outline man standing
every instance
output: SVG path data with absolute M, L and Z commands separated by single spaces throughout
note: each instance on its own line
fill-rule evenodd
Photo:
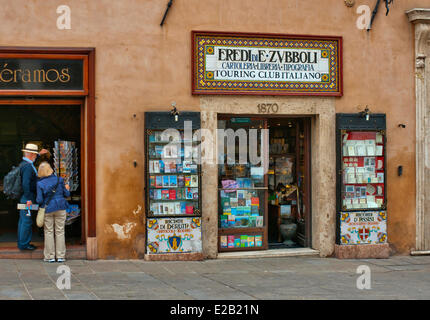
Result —
M 23 150 L 23 160 L 20 165 L 21 169 L 21 182 L 23 193 L 20 200 L 20 203 L 26 203 L 28 208 L 34 203 L 36 203 L 36 198 L 37 190 L 36 186 L 37 182 L 37 171 L 33 163 L 39 155 L 46 154 L 48 150 L 42 149 L 39 154 L 37 145 L 28 143 Z M 22 250 L 33 250 L 37 248 L 30 243 L 32 236 L 32 225 L 31 210 L 20 210 L 20 215 L 18 223 L 18 248 Z

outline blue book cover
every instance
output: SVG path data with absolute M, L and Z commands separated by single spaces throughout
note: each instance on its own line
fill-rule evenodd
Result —
M 186 214 L 186 202 L 182 202 L 180 203 L 181 209 L 181 214 Z
M 236 181 L 239 189 L 240 188 L 244 188 L 244 178 L 237 178 Z
M 164 173 L 165 171 L 165 166 L 164 161 L 160 160 L 159 161 L 160 173 Z
M 186 188 L 186 199 L 192 200 L 193 198 L 193 193 L 191 188 Z
M 176 187 L 178 186 L 177 177 L 176 175 L 172 175 L 172 177 L 171 175 L 169 180 L 170 184 L 170 187 Z
M 193 173 L 197 173 L 198 169 L 197 171 L 197 164 L 191 164 L 190 167 L 190 172 Z
M 163 186 L 162 176 L 156 176 L 156 187 L 158 188 Z
M 184 176 L 178 176 L 178 187 L 184 187 L 185 185 L 185 181 Z
M 225 228 L 228 227 L 227 218 L 228 218 L 227 215 L 222 215 L 221 214 L 220 219 L 221 228 Z
M 159 158 L 161 158 L 163 153 L 163 146 L 155 146 L 155 156 Z
M 247 189 L 251 189 L 253 187 L 252 184 L 252 180 L 248 178 L 245 178 L 243 179 L 244 183 L 243 188 Z

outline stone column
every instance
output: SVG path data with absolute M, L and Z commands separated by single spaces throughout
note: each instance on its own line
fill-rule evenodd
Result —
M 410 21 L 415 25 L 415 67 L 416 89 L 416 246 L 415 250 L 419 252 L 430 250 L 430 166 L 429 155 L 430 129 L 429 124 L 430 100 L 430 9 L 416 8 L 406 12 Z

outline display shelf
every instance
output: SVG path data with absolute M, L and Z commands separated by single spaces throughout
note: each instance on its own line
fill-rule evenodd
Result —
M 341 150 L 342 182 L 341 192 L 342 206 L 342 210 L 370 210 L 385 209 L 386 205 L 385 192 L 385 171 L 384 136 L 382 132 L 370 131 L 355 131 L 343 130 L 341 134 L 342 146 Z
M 338 173 L 337 182 L 337 223 L 336 244 L 341 245 L 351 245 L 382 244 L 387 243 L 387 218 L 386 161 L 386 118 L 384 114 L 371 114 L 368 120 L 359 114 L 337 114 L 336 119 L 337 135 L 337 169 Z
M 181 112 L 179 116 L 173 116 L 168 112 L 145 112 L 145 165 L 146 169 L 145 194 L 146 207 L 145 211 L 146 219 L 146 256 L 158 256 L 161 260 L 168 256 L 171 259 L 184 259 L 178 255 L 191 254 L 201 254 L 202 250 L 201 232 L 202 218 L 201 188 L 200 137 L 196 132 L 200 129 L 200 115 L 196 112 Z M 191 123 L 191 134 L 189 137 L 184 129 Z
M 53 155 L 54 172 L 60 177 L 64 178 L 64 184 L 68 184 L 70 188 L 70 196 L 67 200 L 69 205 L 66 211 L 66 225 L 70 225 L 78 221 L 81 214 L 80 176 L 79 178 L 80 170 L 80 155 L 78 145 L 77 143 L 73 141 L 58 140 L 54 142 Z
M 147 191 L 146 195 L 147 207 L 147 216 L 153 218 L 163 218 L 196 217 L 201 216 L 201 179 L 201 167 L 196 160 L 196 147 L 185 155 L 184 151 L 186 147 L 186 143 L 198 143 L 198 141 L 183 140 L 179 141 L 154 141 L 162 138 L 164 130 L 158 129 L 149 129 L 147 132 Z M 172 152 L 173 148 L 173 155 L 165 156 L 167 152 Z M 175 145 L 171 150 L 168 145 Z M 156 149 L 156 145 L 163 146 Z

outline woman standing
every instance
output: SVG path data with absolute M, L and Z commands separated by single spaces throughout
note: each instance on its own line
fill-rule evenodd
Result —
M 39 167 L 38 174 L 39 179 L 37 183 L 37 202 L 40 206 L 45 208 L 44 227 L 44 261 L 49 262 L 55 262 L 55 258 L 57 258 L 57 262 L 65 262 L 66 251 L 65 240 L 65 232 L 66 210 L 68 208 L 68 204 L 65 198 L 70 196 L 69 186 L 64 184 L 64 179 L 53 174 L 53 170 L 48 162 L 42 162 Z M 49 200 L 49 204 L 45 207 L 46 201 Z M 55 242 L 54 239 L 54 231 L 55 233 Z

